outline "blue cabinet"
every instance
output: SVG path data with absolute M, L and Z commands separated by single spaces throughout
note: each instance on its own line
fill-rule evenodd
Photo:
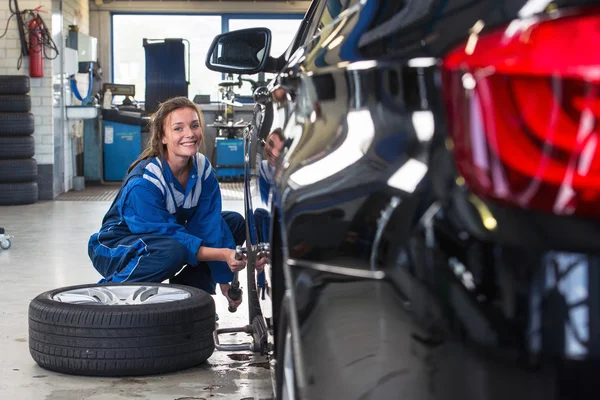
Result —
M 244 139 L 230 139 L 219 137 L 217 137 L 215 142 L 216 162 L 215 167 L 217 178 L 221 180 L 242 180 L 244 175 Z
M 117 122 L 108 121 L 104 121 L 103 131 L 104 167 L 104 181 L 122 181 L 125 177 L 129 166 L 138 158 L 142 151 L 141 130 L 141 126 L 130 125 Z

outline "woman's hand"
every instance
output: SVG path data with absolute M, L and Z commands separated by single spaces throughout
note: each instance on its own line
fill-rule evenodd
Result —
M 264 270 L 265 265 L 270 263 L 270 260 L 267 253 L 263 253 L 259 254 L 256 260 L 255 268 L 257 272 L 258 273 L 262 273 Z
M 242 259 L 240 260 L 236 259 L 236 250 L 226 249 L 226 253 L 227 252 L 225 261 L 226 261 L 228 265 L 232 272 L 238 272 L 244 269 L 246 265 L 246 261 L 247 259 L 246 255 L 242 255 Z
M 242 301 L 243 296 L 238 300 L 235 301 L 231 299 L 228 295 L 229 287 L 230 289 L 230 285 L 231 284 L 228 283 L 224 284 L 219 284 L 222 294 L 227 298 L 229 305 L 233 308 L 238 308 Z

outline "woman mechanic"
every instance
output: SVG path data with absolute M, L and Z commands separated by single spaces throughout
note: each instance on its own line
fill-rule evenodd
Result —
M 89 241 L 88 253 L 96 270 L 103 276 L 99 283 L 146 282 L 161 282 L 169 278 L 170 282 L 196 287 L 215 295 L 216 283 L 231 306 L 238 307 L 242 300 L 232 301 L 227 294 L 234 273 L 244 269 L 247 259 L 236 260 L 235 246 L 243 243 L 245 239 L 244 219 L 239 213 L 223 212 L 220 188 L 211 164 L 200 152 L 203 143 L 204 123 L 203 115 L 193 102 L 181 96 L 162 103 L 151 119 L 149 145 L 131 166 L 117 196 L 104 217 L 100 231 L 92 235 Z

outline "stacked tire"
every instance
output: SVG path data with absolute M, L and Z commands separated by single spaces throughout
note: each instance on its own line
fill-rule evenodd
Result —
M 0 205 L 19 205 L 35 203 L 38 199 L 38 186 L 37 179 L 38 171 L 37 162 L 33 158 L 35 151 L 34 139 L 32 135 L 34 131 L 34 116 L 30 113 L 31 107 L 31 100 L 28 94 L 30 90 L 30 81 L 28 76 L 0 76 Z

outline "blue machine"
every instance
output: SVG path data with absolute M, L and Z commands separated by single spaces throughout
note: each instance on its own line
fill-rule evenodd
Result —
M 104 181 L 121 181 L 125 178 L 128 168 L 139 156 L 142 150 L 141 133 L 141 127 L 138 125 L 130 125 L 122 123 L 104 120 L 104 133 L 103 137 L 104 145 Z
M 103 144 L 102 129 L 102 124 L 100 118 L 96 118 L 92 119 L 85 119 L 84 122 L 84 169 L 83 169 L 85 181 L 98 182 L 103 181 L 102 158 L 102 148 Z
M 235 138 L 217 137 L 215 143 L 215 160 L 216 164 L 215 167 L 217 178 L 220 180 L 234 180 L 232 181 L 242 180 L 244 176 L 244 140 L 240 138 Z

